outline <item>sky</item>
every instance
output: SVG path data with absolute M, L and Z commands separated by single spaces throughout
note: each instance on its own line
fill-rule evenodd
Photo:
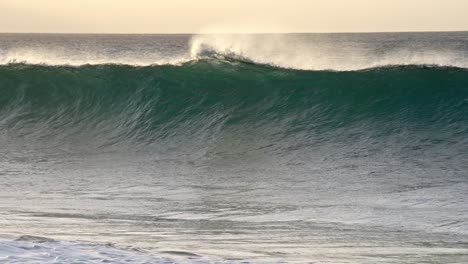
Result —
M 86 33 L 259 33 L 282 32 L 374 32 L 397 31 L 455 31 L 468 30 L 468 0 L 0 0 L 0 32 Z

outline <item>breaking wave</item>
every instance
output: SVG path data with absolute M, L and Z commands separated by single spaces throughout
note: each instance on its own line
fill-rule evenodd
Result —
M 468 131 L 468 70 L 455 68 L 421 67 L 416 66 L 379 68 L 363 71 L 345 72 L 323 71 L 297 71 L 245 63 L 231 60 L 205 59 L 186 63 L 181 66 L 158 66 L 136 67 L 120 65 L 105 65 L 73 67 L 59 66 L 52 67 L 17 64 L 1 66 L 0 125 L 4 139 L 21 138 L 34 143 L 47 142 L 48 147 L 73 144 L 77 147 L 102 148 L 124 144 L 130 145 L 134 148 L 153 146 L 174 138 L 183 139 L 179 144 L 199 142 L 202 146 L 213 140 L 223 141 L 219 134 L 225 131 L 262 131 L 264 138 L 272 144 L 280 143 L 289 138 L 304 146 L 313 141 L 333 141 L 340 134 L 347 135 L 346 129 L 354 129 L 361 136 L 384 137 L 389 134 L 412 131 L 415 137 L 441 143 L 465 142 Z M 409 138 L 404 144 L 412 144 Z M 247 136 L 239 132 L 238 137 Z

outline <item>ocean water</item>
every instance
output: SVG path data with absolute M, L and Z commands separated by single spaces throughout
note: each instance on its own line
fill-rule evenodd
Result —
M 468 263 L 468 32 L 446 33 L 315 34 L 251 35 L 102 35 L 0 34 L 0 263 L 400 263 Z

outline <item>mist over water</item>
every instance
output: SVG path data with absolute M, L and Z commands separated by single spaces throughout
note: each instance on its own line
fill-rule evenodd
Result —
M 467 33 L 391 33 L 383 34 L 190 35 L 0 35 L 0 236 L 0 258 L 15 263 L 56 261 L 71 263 L 77 259 L 91 263 L 106 261 L 145 263 L 185 262 L 258 263 L 284 262 L 343 263 L 463 263 L 468 260 L 468 196 L 468 106 Z
M 418 65 L 427 65 L 446 66 L 468 68 L 468 61 L 466 33 L 381 33 L 379 34 L 299 34 L 283 35 L 279 34 L 249 35 L 199 35 L 192 38 L 192 56 L 220 55 L 257 63 L 272 65 L 278 67 L 305 70 L 321 70 L 352 71 L 387 66 Z

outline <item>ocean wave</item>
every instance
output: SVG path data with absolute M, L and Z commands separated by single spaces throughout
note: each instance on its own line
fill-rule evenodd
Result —
M 76 143 L 77 148 L 101 148 L 129 146 L 133 148 L 159 146 L 164 142 L 192 145 L 194 149 L 200 149 L 208 141 L 216 139 L 225 131 L 250 130 L 260 131 L 266 141 L 285 142 L 287 138 L 296 141 L 334 141 L 337 135 L 347 135 L 346 130 L 357 129 L 363 134 L 373 133 L 382 136 L 394 131 L 414 131 L 414 135 L 431 132 L 434 142 L 460 141 L 468 132 L 468 89 L 468 71 L 456 68 L 412 67 L 393 67 L 354 72 L 312 71 L 297 71 L 232 61 L 205 59 L 178 66 L 158 66 L 138 67 L 110 65 L 71 67 L 56 67 L 15 64 L 0 67 L 1 88 L 0 103 L 0 127 L 8 142 L 18 143 L 8 138 L 22 138 L 35 144 L 42 142 L 50 147 Z
M 0 205 L 4 209 L 4 235 L 19 235 L 18 222 L 28 229 L 24 236 L 0 240 L 0 262 L 14 263 L 75 262 L 183 263 L 266 262 L 360 262 L 365 258 L 370 262 L 404 259 L 416 262 L 428 262 L 443 255 L 445 262 L 464 262 L 468 224 L 460 212 L 467 212 L 468 130 L 468 70 L 461 66 L 467 33 L 399 34 L 250 36 L 194 36 L 189 45 L 189 35 L 58 35 L 0 34 L 0 58 L 7 58 L 0 67 L 0 177 L 5 188 Z M 431 50 L 423 60 L 394 57 L 398 64 L 414 61 L 418 65 L 387 65 L 381 59 L 403 51 L 413 54 Z M 330 257 L 330 249 L 344 249 Z M 461 55 L 450 62 L 450 53 Z M 376 250 L 363 256 L 371 246 Z

